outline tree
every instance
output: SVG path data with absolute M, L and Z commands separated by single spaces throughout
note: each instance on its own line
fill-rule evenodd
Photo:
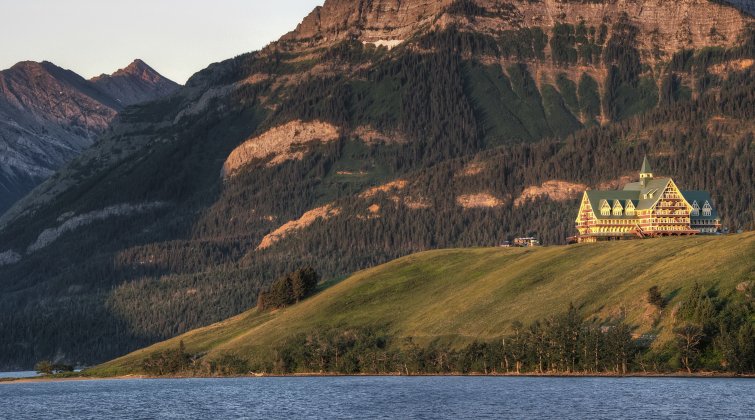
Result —
M 624 322 L 610 328 L 606 334 L 606 346 L 609 357 L 616 373 L 625 374 L 628 372 L 628 364 L 632 357 L 632 340 L 630 328 Z
M 689 323 L 686 323 L 673 329 L 673 331 L 677 339 L 676 341 L 680 356 L 680 360 L 689 373 L 692 373 L 692 368 L 698 357 L 700 352 L 698 347 L 704 335 L 702 326 Z
M 523 324 L 518 321 L 514 321 L 512 324 L 513 335 L 510 337 L 508 345 L 508 353 L 511 355 L 515 365 L 515 370 L 517 374 L 521 373 L 525 356 L 527 352 L 527 344 L 526 333 Z
M 665 299 L 660 292 L 658 286 L 654 285 L 648 289 L 647 299 L 650 304 L 656 306 L 660 311 L 665 307 L 666 303 Z
M 268 291 L 264 291 L 259 294 L 257 307 L 258 309 L 279 308 L 297 303 L 314 293 L 321 276 L 311 267 L 307 267 L 293 272 L 279 278 L 271 285 Z
M 294 300 L 296 303 L 312 294 L 315 290 L 320 279 L 319 275 L 311 266 L 303 269 L 298 270 L 290 275 L 292 285 L 292 293 Z
M 55 373 L 71 372 L 74 371 L 74 367 L 70 365 L 62 363 L 57 363 L 52 365 L 54 374 Z
M 34 368 L 39 374 L 52 374 L 53 372 L 53 364 L 51 361 L 47 360 L 43 360 L 36 363 L 36 364 Z

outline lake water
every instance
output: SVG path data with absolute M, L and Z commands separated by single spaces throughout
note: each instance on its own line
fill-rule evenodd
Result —
M 0 378 L 28 378 L 38 376 L 38 373 L 35 371 L 19 371 L 17 372 L 0 372 Z
M 741 379 L 617 378 L 425 377 L 314 377 L 300 378 L 168 379 L 164 380 L 106 380 L 67 382 L 0 384 L 0 418 L 17 419 L 86 419 L 109 418 L 129 419 L 238 418 L 263 419 L 315 418 L 340 419 L 354 418 L 387 419 L 529 418 L 570 419 L 744 418 L 755 419 L 755 380 Z

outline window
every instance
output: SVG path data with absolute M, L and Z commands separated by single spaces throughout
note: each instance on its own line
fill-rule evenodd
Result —
M 694 216 L 699 216 L 700 210 L 700 209 L 699 205 L 697 201 L 694 201 L 692 207 L 693 205 L 693 210 L 691 211 L 691 215 Z
M 703 216 L 711 216 L 712 212 L 712 207 L 708 201 L 706 201 L 703 207 Z
M 635 208 L 632 202 L 633 201 L 627 200 L 625 206 L 625 214 L 628 216 L 634 216 L 635 214 Z
M 606 200 L 602 200 L 601 203 L 601 215 L 605 216 L 609 216 L 611 212 L 611 210 L 610 206 L 607 202 Z
M 615 200 L 613 208 L 613 215 L 616 216 L 622 216 L 623 212 L 623 209 L 619 201 L 617 200 Z

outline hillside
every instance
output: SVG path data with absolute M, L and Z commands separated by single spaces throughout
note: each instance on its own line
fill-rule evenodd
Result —
M 179 86 L 162 76 L 139 59 L 112 75 L 104 75 L 89 81 L 71 71 L 63 69 L 49 62 L 21 62 L 6 70 L 0 71 L 0 148 L 3 152 L 0 162 L 0 215 L 40 183 L 93 144 L 98 136 L 105 132 L 116 115 L 127 106 L 160 98 L 174 92 Z
M 709 189 L 727 228 L 753 229 L 753 144 L 755 36 L 752 19 L 729 7 L 698 0 L 670 2 L 582 1 L 455 1 L 351 2 L 328 0 L 296 29 L 264 49 L 208 66 L 172 96 L 122 111 L 116 124 L 92 147 L 0 217 L 0 365 L 28 366 L 45 357 L 89 365 L 237 314 L 254 305 L 258 292 L 281 274 L 311 264 L 326 278 L 338 277 L 420 251 L 442 248 L 492 246 L 514 236 L 535 234 L 547 244 L 561 244 L 572 234 L 576 197 L 581 189 L 620 185 L 635 176 L 643 155 L 648 154 L 659 174 L 671 176 L 687 189 Z M 668 33 L 667 20 L 679 23 L 680 33 Z
M 439 344 L 459 348 L 475 340 L 490 341 L 510 332 L 514 321 L 529 323 L 563 313 L 572 302 L 585 318 L 609 321 L 620 319 L 632 327 L 632 335 L 653 334 L 659 336 L 653 346 L 660 348 L 669 340 L 675 312 L 696 283 L 716 290 L 722 296 L 734 295 L 740 283 L 755 279 L 755 232 L 721 237 L 678 238 L 525 249 L 484 248 L 430 251 L 403 258 L 356 274 L 303 302 L 282 310 L 263 312 L 252 309 L 226 321 L 193 331 L 109 362 L 87 371 L 95 375 L 115 375 L 141 373 L 143 361 L 154 353 L 177 348 L 182 341 L 188 354 L 198 354 L 203 362 L 221 359 L 231 353 L 253 366 L 274 366 L 274 350 L 300 334 L 315 334 L 331 330 L 342 331 L 377 330 L 386 334 L 394 345 L 400 345 L 410 338 L 422 348 Z M 648 289 L 656 285 L 669 300 L 658 324 L 653 321 L 658 312 L 646 299 Z

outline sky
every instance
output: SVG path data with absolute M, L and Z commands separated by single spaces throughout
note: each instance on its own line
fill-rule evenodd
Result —
M 247 52 L 258 50 L 293 29 L 315 7 L 325 0 L 16 0 L 0 0 L 0 69 L 6 69 L 20 61 L 49 61 L 61 67 L 72 70 L 86 78 L 113 72 L 140 58 L 166 77 L 183 84 L 191 75 L 213 63 Z

